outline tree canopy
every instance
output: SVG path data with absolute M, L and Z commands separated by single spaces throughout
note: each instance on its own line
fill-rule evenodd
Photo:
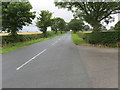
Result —
M 55 31 L 56 34 L 59 29 L 59 19 L 61 18 L 57 17 L 52 19 L 52 24 L 51 28 L 54 32 Z
M 74 13 L 74 17 L 84 18 L 84 20 L 92 26 L 95 31 L 98 30 L 99 27 L 101 27 L 101 22 L 103 21 L 107 23 L 108 25 L 108 23 L 113 21 L 115 19 L 110 15 L 113 14 L 120 13 L 120 2 L 66 2 L 62 1 L 64 2 L 54 2 L 56 3 L 54 4 L 60 8 L 66 8 Z
M 48 11 L 44 10 L 42 10 L 41 13 L 40 13 L 38 18 L 37 19 L 36 25 L 40 30 L 40 32 L 41 30 L 46 38 L 47 36 L 46 35 L 47 27 L 51 26 L 52 25 L 52 21 L 51 16 L 52 18 L 52 13 Z
M 54 24 L 53 22 L 52 27 L 52 29 L 61 31 L 62 34 L 62 31 L 65 31 L 66 23 L 67 22 L 63 21 L 65 20 L 59 17 L 57 17 L 53 19 Z
M 32 7 L 29 2 L 3 2 L 2 5 L 2 30 L 5 31 L 10 32 L 12 36 L 13 35 L 16 35 L 17 33 L 17 31 L 21 30 L 23 27 L 24 26 L 31 24 L 33 19 L 35 18 L 35 12 L 31 12 L 29 11 L 33 8 Z
M 82 20 L 76 19 L 72 19 L 68 24 L 69 29 L 72 30 L 73 30 L 74 34 L 75 33 L 78 31 L 82 31 L 82 30 L 84 26 L 83 27 L 84 23 L 83 24 Z

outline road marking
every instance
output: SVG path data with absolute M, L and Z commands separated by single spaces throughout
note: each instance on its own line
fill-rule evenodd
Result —
M 53 43 L 52 46 L 53 46 L 59 41 L 57 41 Z
M 26 62 L 17 68 L 16 70 L 18 70 L 25 66 L 27 64 L 34 59 L 46 51 L 48 49 L 44 49 L 44 50 L 36 55 Z
M 57 39 L 60 40 L 61 40 L 61 38 Z

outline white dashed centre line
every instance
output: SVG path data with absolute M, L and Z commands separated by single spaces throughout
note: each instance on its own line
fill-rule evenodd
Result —
M 52 46 L 56 44 L 58 41 L 57 41 L 53 43 Z
M 46 51 L 48 49 L 45 49 L 39 53 L 26 62 L 17 68 L 16 70 L 19 70 L 31 61 L 33 60 L 40 55 Z

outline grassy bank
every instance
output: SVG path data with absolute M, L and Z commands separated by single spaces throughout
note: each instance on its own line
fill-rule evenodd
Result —
M 82 45 L 86 43 L 85 42 L 82 37 L 82 35 L 79 36 L 78 34 L 72 33 L 72 37 L 74 44 L 78 45 Z
M 5 53 L 16 50 L 16 49 L 27 46 L 32 45 L 32 44 L 40 42 L 51 39 L 52 38 L 59 36 L 64 34 L 65 33 L 61 34 L 60 33 L 52 36 L 50 36 L 46 38 L 42 38 L 34 40 L 23 42 L 12 43 L 5 46 L 1 49 L 0 48 L 0 53 Z

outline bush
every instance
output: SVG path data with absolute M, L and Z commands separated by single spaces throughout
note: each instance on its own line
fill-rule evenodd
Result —
M 6 45 L 13 44 L 11 43 L 23 42 L 37 39 L 44 38 L 44 35 L 42 34 L 32 34 L 30 35 L 24 35 L 10 36 L 12 35 L 6 36 L 0 36 L 0 42 L 2 42 L 1 46 L 2 44 L 1 48 L 2 47 Z M 49 37 L 54 35 L 56 34 L 52 31 L 48 31 L 47 33 L 47 37 Z M 60 32 L 57 33 L 60 34 Z
M 2 46 L 13 43 L 22 42 L 28 41 L 41 38 L 44 36 L 41 34 L 34 34 L 32 35 L 23 35 L 11 36 L 12 35 L 8 36 L 2 36 L 0 37 L 2 41 L 0 42 L 2 42 Z
M 91 44 L 103 44 L 104 45 L 116 43 L 120 41 L 120 39 L 119 34 L 120 36 L 120 31 L 109 31 L 107 32 L 95 32 L 89 33 L 85 33 L 83 39 L 87 42 Z
M 75 33 L 81 38 L 85 37 L 84 36 L 84 33 L 79 32 Z

